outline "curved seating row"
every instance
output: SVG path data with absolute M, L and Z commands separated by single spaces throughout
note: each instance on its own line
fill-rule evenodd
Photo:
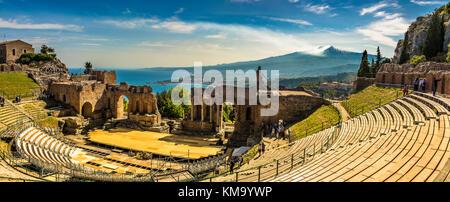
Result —
M 16 144 L 19 150 L 28 157 L 44 162 L 49 163 L 54 165 L 58 165 L 66 167 L 73 164 L 70 156 L 78 149 L 61 141 L 56 138 L 49 135 L 34 127 L 30 127 L 22 132 L 16 139 Z
M 448 110 L 442 103 L 417 94 L 397 100 L 370 112 L 352 119 L 343 124 L 338 139 L 331 149 L 302 166 L 296 166 L 289 172 L 268 180 L 280 182 L 287 181 L 319 181 L 323 182 L 338 181 L 374 181 L 381 182 L 386 181 L 390 182 L 399 181 L 403 182 L 418 181 L 434 181 L 440 173 L 448 175 L 448 167 L 444 167 L 450 158 L 449 140 L 450 136 L 450 119 Z

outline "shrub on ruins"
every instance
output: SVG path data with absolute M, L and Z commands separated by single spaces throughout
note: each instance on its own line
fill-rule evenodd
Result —
M 56 54 L 38 53 L 40 54 L 30 53 L 23 53 L 19 59 L 18 59 L 20 63 L 25 64 L 29 64 L 34 62 L 38 62 L 40 64 L 44 62 L 53 60 L 56 56 Z
M 412 59 L 411 57 L 410 64 L 415 65 L 420 64 L 418 63 L 426 62 L 426 58 L 425 55 L 419 55 L 421 56 L 416 55 L 415 56 L 414 55 Z
M 224 103 L 223 108 L 223 117 L 225 121 L 225 122 L 234 123 L 235 115 L 235 107 L 231 104 Z

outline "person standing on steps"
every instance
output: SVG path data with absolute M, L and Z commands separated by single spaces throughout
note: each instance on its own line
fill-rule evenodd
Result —
M 407 95 L 407 86 L 405 85 L 402 91 L 403 91 L 403 96 Z
M 436 95 L 437 88 L 438 82 L 439 81 L 441 80 L 437 80 L 437 79 L 433 81 L 433 96 L 437 96 Z
M 422 91 L 425 92 L 426 90 L 426 83 L 427 83 L 426 79 L 423 79 L 422 87 Z
M 419 87 L 419 78 L 416 78 L 414 81 L 414 91 L 418 91 Z

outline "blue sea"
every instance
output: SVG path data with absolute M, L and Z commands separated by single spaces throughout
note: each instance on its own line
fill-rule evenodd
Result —
M 179 84 L 169 84 L 165 85 L 159 84 L 153 84 L 150 82 L 159 81 L 163 81 L 170 80 L 172 75 L 173 71 L 163 70 L 139 69 L 96 69 L 94 70 L 105 70 L 109 71 L 114 70 L 117 75 L 117 83 L 126 82 L 131 85 L 140 85 L 138 86 L 147 85 L 153 88 L 154 93 L 156 93 L 168 90 L 173 87 Z M 83 72 L 85 68 L 69 68 L 70 73 L 78 74 Z M 185 87 L 190 88 L 189 86 L 185 85 Z

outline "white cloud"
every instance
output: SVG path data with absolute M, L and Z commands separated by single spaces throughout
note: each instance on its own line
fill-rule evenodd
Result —
M 113 25 L 120 28 L 133 29 L 135 28 L 147 26 L 150 23 L 155 23 L 159 22 L 159 20 L 155 18 L 149 18 L 151 19 L 145 18 L 136 18 L 138 19 L 124 20 L 108 20 L 100 21 L 103 23 Z
M 300 25 L 313 25 L 309 22 L 304 20 L 295 19 L 281 18 L 272 17 L 269 17 L 267 18 L 271 20 L 278 21 L 292 23 Z
M 205 38 L 212 39 L 225 39 L 226 37 L 226 35 L 222 33 L 217 33 L 219 34 L 211 35 L 206 35 Z
M 108 20 L 100 21 L 103 23 L 113 25 L 117 27 L 126 29 L 145 28 L 162 29 L 166 29 L 171 32 L 176 33 L 191 33 L 196 29 L 195 25 L 186 23 L 181 21 L 177 18 L 173 17 L 160 22 L 160 20 L 156 18 L 142 18 L 127 20 Z
M 395 47 L 397 42 L 391 37 L 400 36 L 406 32 L 410 24 L 407 20 L 402 17 L 395 17 L 393 18 L 384 18 L 381 20 L 373 22 L 368 25 L 364 27 L 356 28 L 356 32 L 361 34 L 371 40 L 391 47 Z
M 171 32 L 176 33 L 183 33 L 187 34 L 188 33 L 192 33 L 196 28 L 196 26 L 192 24 L 188 24 L 177 19 L 170 19 L 163 22 L 153 25 L 152 24 L 152 28 L 159 29 L 165 28 Z
M 410 0 L 410 2 L 418 5 L 442 5 L 446 3 L 443 1 L 422 1 Z
M 325 5 L 316 5 L 308 4 L 303 8 L 307 11 L 312 12 L 318 14 L 322 14 L 332 9 L 329 5 L 323 4 Z
M 97 47 L 102 45 L 95 43 L 80 43 L 80 45 L 85 46 L 92 46 Z
M 172 46 L 161 42 L 156 42 L 144 41 L 140 43 L 139 42 L 138 46 L 145 47 L 170 47 Z
M 401 16 L 403 14 L 398 13 L 390 14 L 392 13 L 387 13 L 383 11 L 382 11 L 375 13 L 375 15 L 373 16 L 378 17 L 382 17 L 386 19 L 393 19 Z
M 67 24 L 51 24 L 47 23 L 41 24 L 21 23 L 20 23 L 16 20 L 4 20 L 0 17 L 0 28 L 21 29 L 32 29 L 53 30 L 63 30 L 80 32 L 84 29 L 83 28 L 82 26 Z
M 392 7 L 396 8 L 401 7 L 395 2 L 391 3 L 384 1 L 382 1 L 378 3 L 367 8 L 364 8 L 360 11 L 360 15 L 363 16 L 363 15 L 375 12 L 383 8 L 388 7 Z
M 300 0 L 287 0 L 291 3 L 296 3 Z
M 184 12 L 184 8 L 179 8 L 176 12 L 175 10 L 175 14 L 180 14 Z

